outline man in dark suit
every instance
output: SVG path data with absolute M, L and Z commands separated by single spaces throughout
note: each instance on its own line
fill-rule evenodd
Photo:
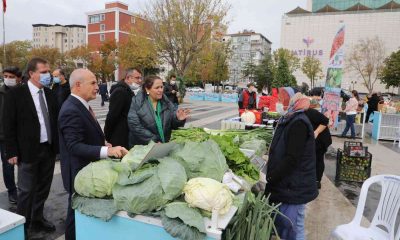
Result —
M 66 229 L 65 236 L 66 240 L 75 239 L 75 223 L 74 212 L 71 206 L 71 197 L 74 192 L 74 181 L 75 177 L 80 170 L 91 162 L 108 157 L 116 158 L 120 158 L 128 152 L 125 148 L 118 146 L 113 148 L 109 144 L 106 146 L 104 135 L 100 126 L 95 117 L 94 113 L 88 103 L 91 100 L 95 99 L 98 87 L 95 75 L 91 71 L 84 69 L 77 69 L 72 72 L 70 77 L 71 95 L 64 103 L 60 111 L 59 118 L 59 129 L 61 161 L 61 168 L 64 187 L 69 192 L 68 212 L 66 222 Z
M 55 226 L 44 218 L 43 211 L 45 202 L 48 197 L 53 176 L 55 161 L 55 156 L 58 152 L 58 145 L 57 122 L 58 112 L 57 101 L 54 95 L 50 89 L 51 77 L 49 70 L 49 66 L 46 60 L 39 58 L 32 58 L 27 65 L 26 73 L 30 76 L 27 84 L 11 89 L 5 100 L 5 113 L 7 117 L 4 118 L 5 130 L 6 157 L 9 163 L 18 165 L 18 184 L 19 192 L 18 196 L 17 213 L 26 217 L 25 231 L 30 227 L 34 230 L 55 231 Z
M 108 94 L 107 84 L 106 82 L 102 82 L 99 87 L 99 92 L 101 96 L 102 100 L 101 102 L 101 106 L 104 106 L 105 104 L 104 102 L 108 100 L 107 96 Z
M 105 123 L 104 130 L 105 136 L 107 141 L 113 145 L 122 146 L 128 149 L 129 137 L 129 131 L 127 117 L 130 107 L 132 99 L 135 95 L 140 89 L 142 81 L 141 70 L 134 68 L 127 70 L 125 78 L 112 87 L 110 91 L 111 94 L 110 99 L 109 111 Z

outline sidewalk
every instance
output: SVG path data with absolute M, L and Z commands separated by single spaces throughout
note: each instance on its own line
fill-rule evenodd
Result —
M 305 224 L 307 239 L 310 240 L 315 240 L 328 239 L 331 232 L 336 226 L 350 222 L 354 216 L 356 208 L 325 175 L 322 181 L 322 188 L 317 199 L 307 205 L 306 218 L 306 224 Z M 366 139 L 363 143 L 373 155 L 371 176 L 382 174 L 391 174 L 400 175 L 400 154 L 378 142 L 371 141 L 370 139 Z M 332 146 L 336 149 L 343 147 L 343 143 L 348 139 L 342 139 L 334 137 Z M 365 217 L 362 225 L 367 226 L 369 222 Z

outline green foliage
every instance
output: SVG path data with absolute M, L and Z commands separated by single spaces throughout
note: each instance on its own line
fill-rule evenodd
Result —
M 174 202 L 167 204 L 165 207 L 165 213 L 167 217 L 172 218 L 178 218 L 188 225 L 196 228 L 201 232 L 205 233 L 206 231 L 203 218 L 200 212 L 197 208 L 192 208 L 185 202 Z
M 0 47 L 0 61 L 3 66 L 3 68 L 9 66 L 15 66 L 19 67 L 21 71 L 24 69 L 30 58 L 29 57 L 29 52 L 31 51 L 32 47 L 31 42 L 29 41 L 14 41 L 7 44 L 6 45 L 6 62 L 4 67 L 3 58 L 3 51 L 4 49 L 2 44 Z
M 387 88 L 392 87 L 399 87 L 400 85 L 400 50 L 396 51 L 398 52 L 393 52 L 390 56 L 386 58 L 384 62 L 384 66 L 381 75 L 381 82 L 385 84 Z
M 255 70 L 255 82 L 257 83 L 257 87 L 259 91 L 266 87 L 269 91 L 271 90 L 271 86 L 274 78 L 274 69 L 273 62 L 271 56 L 272 55 L 266 54 L 260 65 L 257 66 Z
M 166 214 L 161 214 L 161 218 L 162 224 L 164 228 L 172 237 L 183 240 L 203 240 L 206 236 L 205 234 L 200 232 L 197 228 L 193 227 L 190 226 L 184 223 L 181 219 L 177 218 L 170 218 L 165 215 Z
M 114 204 L 114 203 L 113 199 L 106 199 L 90 198 L 81 196 L 75 193 L 72 197 L 72 209 L 75 209 L 84 214 L 88 216 L 93 216 L 101 219 L 105 221 L 109 221 L 118 210 L 117 209 Z
M 297 85 L 295 78 L 290 71 L 289 68 L 287 60 L 284 58 L 280 58 L 278 64 L 274 79 L 272 85 L 273 88 L 275 88 L 293 86 L 293 87 Z
M 315 84 L 315 81 L 321 78 L 322 78 L 322 65 L 319 59 L 316 58 L 312 56 L 307 56 L 303 61 L 302 66 L 301 68 L 303 73 L 310 79 L 311 87 L 312 88 L 314 88 Z

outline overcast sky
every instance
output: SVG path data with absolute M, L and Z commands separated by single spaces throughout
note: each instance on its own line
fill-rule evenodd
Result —
M 32 40 L 32 24 L 42 23 L 47 24 L 77 24 L 86 25 L 86 17 L 85 12 L 103 9 L 105 2 L 110 2 L 113 0 L 13 0 L 7 0 L 7 11 L 5 15 L 6 31 L 6 42 L 17 40 Z M 283 14 L 299 6 L 305 8 L 307 0 L 228 0 L 232 6 L 228 18 L 230 22 L 228 33 L 234 33 L 246 29 L 250 29 L 260 33 L 267 37 L 273 44 L 273 49 L 279 48 L 281 19 Z M 119 0 L 129 5 L 129 10 L 137 13 L 145 9 L 146 0 Z

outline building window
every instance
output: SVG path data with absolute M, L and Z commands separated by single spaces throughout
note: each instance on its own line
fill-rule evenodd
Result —
M 71 43 L 73 43 L 73 39 L 71 39 Z
M 100 21 L 104 21 L 105 19 L 105 14 L 101 14 L 100 17 Z
M 105 34 L 100 34 L 100 41 L 105 41 Z
M 64 41 L 66 44 L 68 40 L 66 39 L 64 39 Z
M 134 24 L 136 23 L 136 19 L 133 15 L 131 18 L 131 23 Z
M 100 31 L 105 31 L 105 24 L 100 24 Z
M 47 42 L 47 38 L 46 37 L 45 42 Z
M 97 23 L 100 22 L 100 15 L 92 15 L 90 16 L 89 17 L 89 24 L 93 23 Z

